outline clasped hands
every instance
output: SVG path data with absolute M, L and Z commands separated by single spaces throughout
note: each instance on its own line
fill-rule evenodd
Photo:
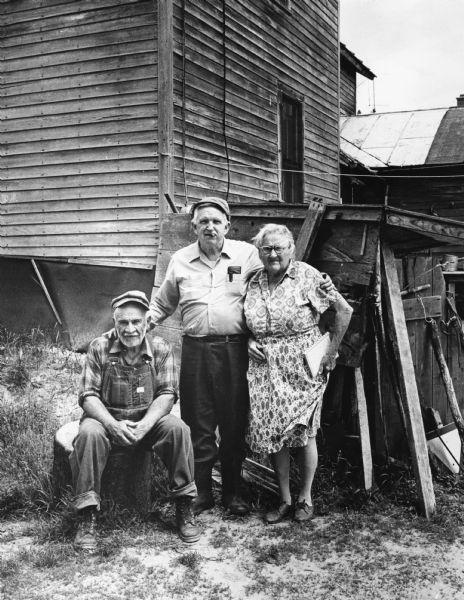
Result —
M 106 426 L 107 429 L 112 441 L 115 445 L 128 447 L 136 445 L 144 437 L 148 430 L 147 426 L 141 421 L 135 422 L 127 420 L 123 420 L 119 421 L 115 420 Z

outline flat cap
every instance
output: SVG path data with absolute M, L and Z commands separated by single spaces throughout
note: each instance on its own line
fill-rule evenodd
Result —
M 215 207 L 222 211 L 230 219 L 230 210 L 227 201 L 221 198 L 217 197 L 205 197 L 200 200 L 192 205 L 190 213 L 193 218 L 194 211 L 202 206 L 206 206 L 210 205 Z
M 147 297 L 145 293 L 141 291 L 137 290 L 130 290 L 120 295 L 112 300 L 111 305 L 113 310 L 128 303 L 136 303 L 142 306 L 147 310 L 149 309 L 149 302 Z

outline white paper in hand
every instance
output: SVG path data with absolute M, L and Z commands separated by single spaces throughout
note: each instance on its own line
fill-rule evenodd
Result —
M 330 334 L 327 332 L 319 339 L 314 343 L 305 351 L 304 356 L 307 365 L 311 373 L 312 377 L 314 377 L 318 374 L 320 366 L 322 359 L 325 355 L 330 345 Z

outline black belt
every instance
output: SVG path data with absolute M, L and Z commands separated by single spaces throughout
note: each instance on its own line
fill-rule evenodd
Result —
M 185 335 L 184 337 L 192 341 L 211 343 L 217 342 L 218 343 L 234 343 L 247 341 L 248 335 L 244 334 L 234 334 L 230 335 L 209 335 L 198 337 Z

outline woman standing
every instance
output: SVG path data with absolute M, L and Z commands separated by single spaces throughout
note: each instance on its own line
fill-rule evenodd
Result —
M 250 396 L 250 414 L 248 442 L 253 452 L 269 454 L 278 479 L 281 501 L 277 509 L 266 514 L 267 523 L 277 523 L 288 516 L 293 509 L 290 491 L 290 448 L 295 448 L 300 474 L 301 486 L 294 510 L 294 521 L 303 522 L 313 518 L 311 490 L 318 459 L 316 440 L 316 434 L 320 424 L 321 403 L 329 372 L 334 368 L 339 345 L 350 321 L 352 309 L 332 285 L 324 285 L 324 276 L 312 266 L 293 260 L 295 246 L 292 234 L 284 225 L 266 224 L 253 239 L 265 268 L 255 274 L 250 281 L 244 307 L 247 324 L 253 335 L 249 341 L 250 363 L 248 373 Z M 303 359 L 305 350 L 322 336 L 318 326 L 321 313 L 331 306 L 335 311 L 335 319 L 328 350 L 322 360 L 319 373 L 313 378 Z

